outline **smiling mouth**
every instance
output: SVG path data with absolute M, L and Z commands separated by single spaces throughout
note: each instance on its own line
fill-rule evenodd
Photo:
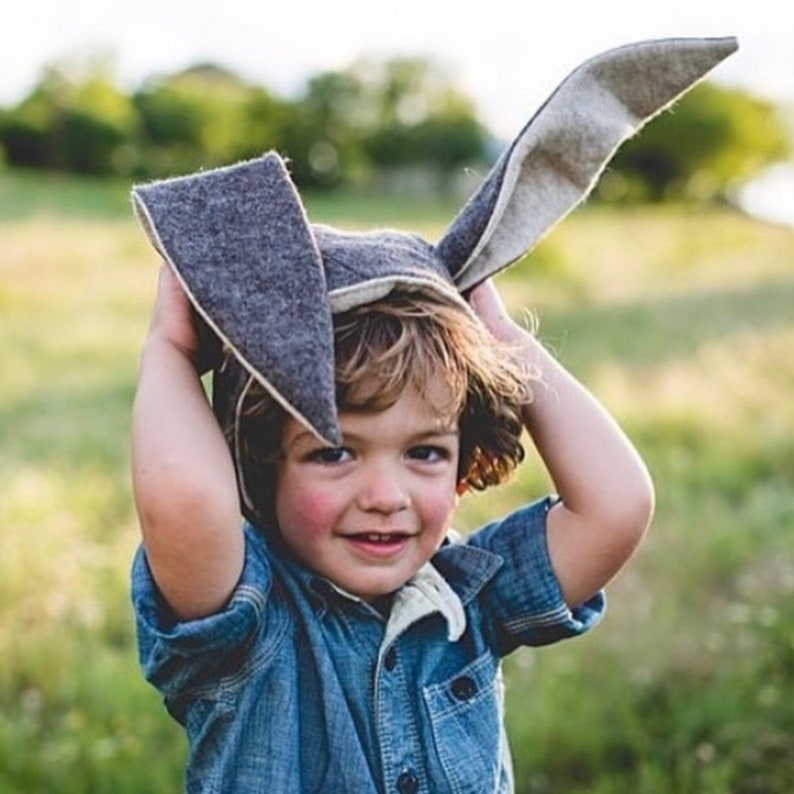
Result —
M 409 533 L 403 532 L 386 533 L 380 532 L 374 532 L 370 533 L 358 533 L 347 536 L 354 541 L 367 543 L 380 544 L 390 544 L 403 542 L 410 537 Z
M 403 553 L 413 535 L 407 532 L 366 532 L 347 535 L 345 539 L 358 554 L 369 560 L 378 560 L 387 561 Z

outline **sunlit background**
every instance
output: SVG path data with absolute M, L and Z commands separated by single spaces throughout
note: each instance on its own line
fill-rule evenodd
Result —
M 301 91 L 312 75 L 345 69 L 359 58 L 420 57 L 446 68 L 462 91 L 473 99 L 478 115 L 498 138 L 511 137 L 554 87 L 577 64 L 604 49 L 638 40 L 674 36 L 738 36 L 742 50 L 713 76 L 721 84 L 739 87 L 784 106 L 794 106 L 794 22 L 784 4 L 774 0 L 712 2 L 708 0 L 675 0 L 654 4 L 607 0 L 598 3 L 493 1 L 474 5 L 416 0 L 385 4 L 363 0 L 263 2 L 240 0 L 209 4 L 171 0 L 143 0 L 133 3 L 109 3 L 96 0 L 5 2 L 0 9 L 0 107 L 16 104 L 33 88 L 47 65 L 103 56 L 122 89 L 132 93 L 146 79 L 209 62 L 230 69 L 244 79 L 289 99 Z M 759 179 L 742 197 L 748 206 L 774 220 L 794 221 L 794 175 L 789 165 Z
M 286 95 L 299 89 L 310 74 L 344 67 L 360 56 L 419 55 L 437 60 L 453 69 L 462 87 L 474 97 L 485 118 L 499 134 L 509 135 L 566 73 L 586 58 L 608 48 L 638 40 L 674 36 L 738 36 L 742 55 L 721 68 L 715 79 L 756 91 L 766 98 L 794 102 L 794 24 L 787 9 L 776 0 L 712 2 L 708 0 L 672 0 L 656 4 L 608 0 L 597 3 L 497 0 L 464 7 L 450 1 L 407 0 L 397 3 L 374 3 L 361 0 L 265 2 L 254 0 L 230 0 L 221 4 L 158 0 L 112 3 L 96 0 L 5 2 L 0 9 L 0 50 L 3 66 L 0 76 L 0 103 L 13 103 L 34 85 L 44 65 L 79 52 L 104 51 L 112 56 L 122 82 L 128 89 L 150 74 L 172 72 L 197 62 L 214 61 Z

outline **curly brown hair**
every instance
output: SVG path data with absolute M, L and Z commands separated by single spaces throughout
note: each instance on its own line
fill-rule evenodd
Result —
M 523 458 L 521 407 L 531 399 L 530 384 L 533 378 L 509 347 L 497 341 L 473 313 L 461 305 L 416 291 L 394 290 L 384 298 L 334 316 L 336 398 L 339 411 L 381 411 L 394 404 L 409 385 L 427 399 L 440 400 L 436 391 L 432 397 L 426 387 L 438 372 L 444 372 L 448 398 L 434 407 L 440 414 L 457 416 L 460 435 L 459 483 L 478 491 L 505 481 Z M 257 470 L 246 472 L 247 486 L 256 489 L 265 503 L 272 503 L 273 467 L 279 454 L 283 425 L 288 414 L 258 382 L 249 388 L 241 417 L 240 438 Z

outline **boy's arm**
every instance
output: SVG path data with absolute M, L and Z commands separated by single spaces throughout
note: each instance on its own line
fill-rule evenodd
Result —
M 226 442 L 205 396 L 196 365 L 198 342 L 187 298 L 168 266 L 161 266 L 157 296 L 143 353 L 132 419 L 132 469 L 134 494 L 149 567 L 161 593 L 180 619 L 198 618 L 219 610 L 228 601 L 242 570 L 244 554 L 235 473 Z
M 567 604 L 575 607 L 590 598 L 614 576 L 637 546 L 649 524 L 653 513 L 654 491 L 647 469 L 634 448 L 614 420 L 589 391 L 559 364 L 537 340 L 510 319 L 494 286 L 489 280 L 472 290 L 469 299 L 474 310 L 497 338 L 515 344 L 530 366 L 539 373 L 540 380 L 532 384 L 533 400 L 524 408 L 524 422 L 560 496 L 560 501 L 549 511 L 547 527 L 548 546 L 552 564 Z

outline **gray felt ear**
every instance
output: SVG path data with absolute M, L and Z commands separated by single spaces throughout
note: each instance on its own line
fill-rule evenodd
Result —
M 196 309 L 250 375 L 263 384 L 291 414 L 327 442 L 339 443 L 334 381 L 332 320 L 321 259 L 299 198 L 280 157 L 273 152 L 261 158 L 220 169 L 136 187 L 132 193 L 136 211 L 154 246 L 172 267 Z M 232 422 L 237 417 L 218 417 Z
M 548 230 L 589 194 L 602 170 L 619 145 L 738 48 L 735 38 L 673 39 L 645 42 L 613 49 L 582 64 L 561 85 L 516 138 L 437 244 L 438 255 L 445 261 L 461 293 L 503 269 L 531 249 Z

